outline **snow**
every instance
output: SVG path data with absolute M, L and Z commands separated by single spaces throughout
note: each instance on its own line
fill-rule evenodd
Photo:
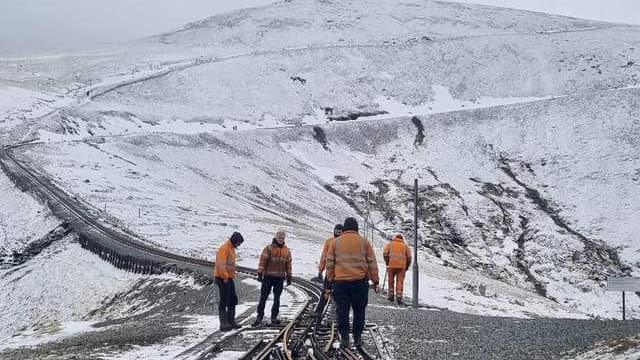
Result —
M 0 194 L 2 194 L 2 199 L 0 202 L 0 257 L 8 256 L 14 252 L 21 252 L 31 242 L 39 239 L 52 230 L 60 224 L 60 220 L 56 219 L 43 205 L 39 203 L 31 196 L 20 191 L 3 172 L 0 172 Z
M 185 331 L 184 335 L 178 338 L 172 338 L 163 343 L 146 346 L 135 346 L 133 350 L 118 354 L 110 353 L 105 355 L 112 359 L 126 360 L 143 359 L 158 359 L 175 358 L 190 347 L 202 341 L 213 333 L 219 330 L 219 320 L 218 316 L 210 316 L 201 315 L 197 316 L 190 316 L 190 322 Z M 245 304 L 239 304 L 236 309 L 238 317 L 250 308 Z
M 497 106 L 520 103 L 524 103 L 549 99 L 549 96 L 543 97 L 513 97 L 497 98 L 484 96 L 474 101 L 467 101 L 456 99 L 451 95 L 450 90 L 443 86 L 433 84 L 432 89 L 435 95 L 433 100 L 417 106 L 409 106 L 391 98 L 387 97 L 380 97 L 376 99 L 381 109 L 386 110 L 389 114 L 373 116 L 369 119 L 390 118 L 414 115 L 423 115 L 447 112 L 458 110 L 483 108 Z
M 575 360 L 628 360 L 637 359 L 640 355 L 639 340 L 637 336 L 629 338 L 610 341 L 609 343 L 600 343 L 593 349 L 589 351 L 570 357 Z
M 245 352 L 233 351 L 223 351 L 215 357 L 212 359 L 221 360 L 238 360 L 242 358 L 244 356 Z
M 344 176 L 360 190 L 378 192 L 371 182 L 377 179 L 395 179 L 408 184 L 416 175 L 424 186 L 439 186 L 445 182 L 458 191 L 461 198 L 448 200 L 445 211 L 465 238 L 468 255 L 445 252 L 442 260 L 427 256 L 423 261 L 439 263 L 446 259 L 469 272 L 469 256 L 502 272 L 505 277 L 501 283 L 474 276 L 461 277 L 454 271 L 435 266 L 425 276 L 429 285 L 422 290 L 425 303 L 461 311 L 514 316 L 545 315 L 583 317 L 588 314 L 611 317 L 618 317 L 619 297 L 604 291 L 602 280 L 589 278 L 589 266 L 566 261 L 585 247 L 571 235 L 557 232 L 554 222 L 524 196 L 499 198 L 512 211 L 528 218 L 530 228 L 536 229 L 537 235 L 526 243 L 527 261 L 543 280 L 547 289 L 562 305 L 546 300 L 531 292 L 522 276 L 511 261 L 518 234 L 506 236 L 497 228 L 494 237 L 483 241 L 472 221 L 485 222 L 500 210 L 480 193 L 473 178 L 513 189 L 516 193 L 522 190 L 497 167 L 496 153 L 508 153 L 519 178 L 562 204 L 562 215 L 588 229 L 590 237 L 601 238 L 613 246 L 625 243 L 622 259 L 632 259 L 637 245 L 623 236 L 633 236 L 634 201 L 627 202 L 628 211 L 609 193 L 622 190 L 621 198 L 633 198 L 628 178 L 622 175 L 612 186 L 578 179 L 591 176 L 594 158 L 629 158 L 627 144 L 609 142 L 632 121 L 635 89 L 629 89 L 440 114 L 424 118 L 427 151 L 405 146 L 413 141 L 415 130 L 406 118 L 377 120 L 325 126 L 330 150 L 325 152 L 312 137 L 311 129 L 294 127 L 275 130 L 213 133 L 187 136 L 163 134 L 115 138 L 90 146 L 84 143 L 62 144 L 29 152 L 31 158 L 46 159 L 44 169 L 97 207 L 108 201 L 110 213 L 155 243 L 195 256 L 212 258 L 219 243 L 234 230 L 240 230 L 247 240 L 240 250 L 240 264 L 255 267 L 259 253 L 280 226 L 288 232 L 287 241 L 294 255 L 294 272 L 303 276 L 314 276 L 321 246 L 334 224 L 349 215 L 348 205 L 321 187 L 327 184 L 343 189 L 335 175 Z M 616 114 L 617 128 L 603 128 L 601 119 L 610 118 L 613 98 L 626 100 Z M 592 209 L 609 205 L 609 212 L 597 213 L 599 228 L 590 227 L 589 212 L 575 212 L 579 208 Z M 374 211 L 374 219 L 379 229 L 398 229 Z M 588 147 L 554 145 L 593 137 Z M 517 161 L 531 161 L 535 175 L 520 170 Z M 390 199 L 403 195 L 402 189 L 391 186 Z M 612 134 L 597 145 L 593 134 Z M 488 296 L 474 294 L 482 283 Z M 409 214 L 411 210 L 396 202 L 397 210 Z M 616 159 L 609 173 L 620 172 Z M 553 165 L 539 166 L 541 160 L 554 161 Z M 568 113 L 575 119 L 571 124 L 564 121 Z M 137 207 L 143 208 L 143 218 L 137 218 Z M 573 163 L 570 173 L 562 162 Z M 470 219 L 460 210 L 467 205 Z M 522 128 L 526 113 L 528 128 Z M 179 232 L 181 242 L 173 241 Z M 439 179 L 427 174 L 430 169 Z M 189 188 L 183 186 L 188 178 Z M 596 149 L 610 149 L 605 153 Z
M 19 112 L 23 112 L 32 116 L 45 113 L 50 111 L 46 104 L 55 101 L 55 96 L 49 94 L 45 94 L 13 86 L 0 86 L 0 114 L 4 118 L 12 116 Z
M 73 332 L 84 315 L 99 307 L 104 299 L 132 286 L 141 276 L 114 268 L 96 256 L 83 250 L 77 242 L 73 242 L 73 234 L 56 242 L 28 262 L 17 267 L 2 269 L 0 275 L 0 286 L 3 290 L 0 294 L 0 344 L 4 342 L 20 329 L 32 327 L 36 324 L 58 323 L 54 328 L 60 327 L 62 332 L 55 336 L 65 336 Z M 88 323 L 80 323 L 80 329 L 87 329 Z M 39 334 L 35 330 L 30 334 Z
M 46 143 L 26 149 L 25 158 L 51 175 L 60 186 L 104 211 L 104 219 L 115 218 L 156 246 L 199 258 L 214 259 L 216 248 L 234 231 L 241 231 L 246 240 L 239 250 L 239 263 L 255 268 L 260 253 L 278 228 L 286 230 L 296 276 L 315 277 L 321 247 L 336 223 L 357 212 L 336 191 L 353 200 L 361 214 L 369 209 L 377 231 L 372 239 L 380 256 L 385 233 L 406 228 L 404 221 L 412 217 L 410 185 L 418 177 L 426 204 L 421 226 L 421 304 L 476 314 L 525 317 L 618 317 L 620 304 L 618 294 L 605 292 L 604 279 L 628 266 L 633 275 L 640 271 L 637 213 L 640 209 L 637 111 L 640 68 L 639 28 L 504 9 L 433 2 L 400 2 L 365 0 L 355 3 L 301 0 L 211 17 L 188 25 L 180 31 L 147 38 L 121 48 L 43 58 L 0 58 L 0 142 L 9 143 L 34 137 Z M 78 245 L 65 243 L 63 253 L 48 254 L 64 265 L 69 253 L 84 260 L 62 271 L 51 261 L 38 260 L 14 271 L 12 292 L 0 294 L 4 336 L 37 321 L 74 321 L 102 298 L 129 285 L 135 279 L 81 254 Z M 19 192 L 0 174 L 0 188 L 10 201 L 0 203 L 4 253 L 20 248 L 57 225 L 36 202 Z M 136 349 L 124 358 L 165 356 L 179 347 L 177 341 Z M 76 288 L 83 267 L 93 267 L 87 275 L 105 284 L 91 296 Z M 342 123 L 329 122 L 325 112 L 340 115 L 378 111 L 389 113 Z M 42 299 L 46 310 L 31 307 L 12 313 L 22 297 Z M 547 199 L 557 218 L 535 203 L 521 182 Z M 212 330 L 213 318 L 194 319 L 194 338 Z M 415 144 L 417 131 L 409 118 L 420 115 L 425 137 L 423 144 Z M 313 125 L 321 126 L 327 136 L 327 151 L 314 138 Z M 548 297 L 540 296 L 521 266 L 540 282 Z M 629 299 L 630 315 L 638 315 L 639 298 Z M 613 264 L 606 247 L 620 254 L 623 264 Z M 58 285 L 50 298 L 40 294 L 52 284 Z M 302 296 L 290 290 L 287 303 Z M 85 301 L 69 305 L 78 292 Z M 515 182 L 504 169 L 505 165 L 518 178 Z M 412 290 L 408 276 L 406 294 Z
M 78 335 L 85 332 L 89 332 L 95 330 L 92 326 L 95 322 L 79 321 L 74 321 L 59 323 L 55 322 L 46 323 L 34 328 L 27 329 L 23 331 L 18 331 L 9 338 L 5 339 L 3 344 L 0 344 L 0 351 L 10 349 L 22 347 L 31 347 L 45 343 L 57 341 L 61 339 Z

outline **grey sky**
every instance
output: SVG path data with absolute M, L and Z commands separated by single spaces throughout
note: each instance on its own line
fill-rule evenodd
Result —
M 207 17 L 217 13 L 221 13 L 240 8 L 270 4 L 277 0 L 0 0 L 0 54 L 24 52 L 45 52 L 75 50 L 99 47 L 107 43 L 123 41 L 176 29 L 189 22 Z
M 178 28 L 184 24 L 210 15 L 244 7 L 266 5 L 277 0 L 0 0 L 0 54 L 46 52 L 53 52 L 96 48 L 111 42 L 118 42 L 172 30 Z M 457 0 L 461 2 L 466 2 L 517 8 L 602 20 L 640 24 L 640 1 L 634 0 Z
M 640 1 L 636 0 L 447 0 L 457 2 L 472 3 L 505 7 L 530 10 L 563 15 L 581 18 L 633 24 L 640 24 Z

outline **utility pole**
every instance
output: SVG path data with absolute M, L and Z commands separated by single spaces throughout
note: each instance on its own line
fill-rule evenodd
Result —
M 413 273 L 413 308 L 417 309 L 419 305 L 419 282 L 418 249 L 418 224 L 417 220 L 418 198 L 418 180 L 414 178 L 414 250 Z
M 625 291 L 622 291 L 622 319 L 625 320 L 626 320 L 626 312 L 625 295 Z
M 369 194 L 367 191 L 367 194 L 365 202 L 365 210 L 363 216 L 364 222 L 363 231 L 363 235 L 366 239 L 368 237 L 368 233 L 369 207 Z

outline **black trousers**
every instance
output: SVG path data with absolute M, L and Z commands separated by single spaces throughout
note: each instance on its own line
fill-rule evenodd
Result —
M 260 318 L 264 317 L 264 312 L 267 300 L 272 288 L 273 290 L 274 297 L 273 304 L 271 310 L 271 318 L 276 319 L 279 313 L 280 299 L 283 289 L 284 278 L 277 277 L 265 276 L 263 279 L 261 287 L 261 294 L 260 299 L 257 310 L 257 314 Z
M 229 280 L 225 283 L 222 278 L 215 278 L 215 282 L 218 287 L 219 291 L 219 305 L 218 309 L 220 314 L 224 314 L 227 310 L 228 307 L 235 307 L 238 303 L 238 298 L 236 292 L 235 285 L 233 280 Z
M 333 296 L 336 307 L 336 311 L 338 332 L 343 336 L 349 333 L 349 312 L 353 308 L 353 334 L 356 339 L 360 338 L 365 326 L 365 321 L 366 309 L 368 302 L 369 285 L 367 280 L 360 280 L 351 282 L 336 282 L 333 287 Z

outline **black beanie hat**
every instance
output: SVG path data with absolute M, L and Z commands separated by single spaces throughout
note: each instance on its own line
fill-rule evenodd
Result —
M 339 235 L 337 233 L 338 231 L 342 232 L 343 231 L 343 227 L 342 224 L 336 224 L 334 228 L 334 236 L 335 236 Z
M 343 229 L 344 231 L 348 231 L 352 230 L 354 231 L 358 231 L 358 224 L 356 219 L 352 217 L 347 217 L 344 222 Z
M 236 247 L 243 242 L 244 242 L 244 240 L 242 236 L 239 232 L 235 232 L 231 235 L 230 239 L 231 243 Z

